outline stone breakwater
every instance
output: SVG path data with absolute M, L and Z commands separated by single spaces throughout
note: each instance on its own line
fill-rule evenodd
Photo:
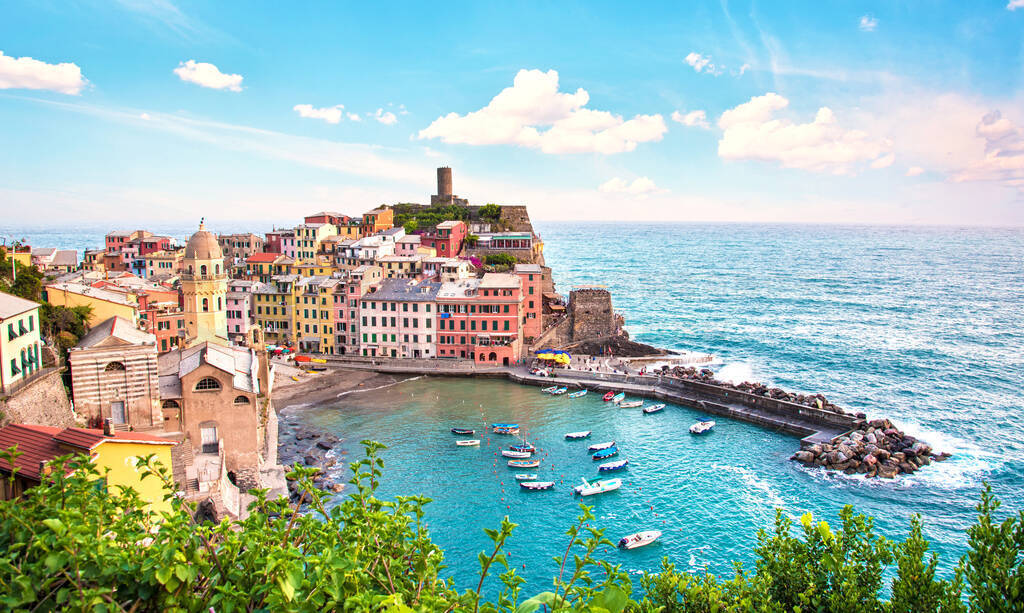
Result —
M 879 419 L 871 421 L 828 444 L 817 444 L 795 453 L 791 459 L 809 466 L 819 466 L 849 474 L 862 474 L 868 477 L 894 478 L 899 474 L 910 474 L 934 461 L 942 461 L 951 456 L 946 453 L 935 453 L 929 445 L 896 429 L 888 419 Z
M 899 430 L 887 419 L 877 419 L 869 422 L 861 421 L 859 427 L 827 443 L 814 444 L 795 453 L 791 458 L 808 466 L 817 466 L 851 475 L 860 474 L 870 477 L 893 478 L 900 474 L 910 474 L 935 461 L 943 461 L 951 456 L 947 453 L 934 453 L 931 446 Z M 822 394 L 797 394 L 759 383 L 747 382 L 736 384 L 716 379 L 710 369 L 678 366 L 671 369 L 664 367 L 663 372 L 670 376 L 737 390 L 750 394 L 793 403 L 843 415 L 851 415 L 861 420 L 867 419 L 864 413 L 851 413 L 832 403 Z
M 344 489 L 344 485 L 334 479 L 343 473 L 345 451 L 337 452 L 336 448 L 342 439 L 330 433 L 301 423 L 297 416 L 291 415 L 281 419 L 279 427 L 279 444 L 278 448 L 279 462 L 287 468 L 297 464 L 317 468 L 319 472 L 314 479 L 314 485 L 325 492 L 338 493 Z M 300 497 L 296 481 L 289 479 L 287 483 L 291 500 L 296 501 Z

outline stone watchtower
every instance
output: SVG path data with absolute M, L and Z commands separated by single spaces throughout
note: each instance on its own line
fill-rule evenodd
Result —
M 453 186 L 452 169 L 449 167 L 439 167 L 437 170 L 437 194 L 431 196 L 431 205 L 444 204 L 454 204 L 464 206 L 468 206 L 468 200 L 459 198 L 453 194 Z
M 188 241 L 182 263 L 181 290 L 184 306 L 186 343 L 191 344 L 207 341 L 214 341 L 227 344 L 226 304 L 227 276 L 224 267 L 223 254 L 215 235 L 205 229 L 202 220 L 198 230 Z

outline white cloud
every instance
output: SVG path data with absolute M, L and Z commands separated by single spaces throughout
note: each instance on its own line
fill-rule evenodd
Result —
M 356 122 L 358 122 L 362 121 L 362 117 L 357 113 L 353 113 L 350 112 L 346 113 L 346 114 L 349 120 Z
M 985 141 L 985 153 L 983 158 L 974 161 L 955 175 L 952 179 L 957 182 L 980 181 L 993 181 L 1024 188 L 1024 132 L 1011 121 L 1003 117 L 998 109 L 983 116 L 976 128 L 976 134 Z
M 181 63 L 173 72 L 179 76 L 181 80 L 194 83 L 203 87 L 215 89 L 225 89 L 239 93 L 242 89 L 241 84 L 243 79 L 242 75 L 222 73 L 214 64 L 191 60 Z
M 147 121 L 151 119 L 151 117 L 148 113 L 144 112 L 139 115 L 139 118 L 143 120 L 147 120 Z
M 925 172 L 924 168 L 917 166 L 913 166 L 906 171 L 905 176 L 909 177 L 913 177 L 921 175 Z
M 613 178 L 599 186 L 598 190 L 605 193 L 616 193 L 634 195 L 645 195 L 660 192 L 667 190 L 660 190 L 652 180 L 645 176 L 629 182 L 618 177 Z
M 698 73 L 702 72 L 716 76 L 722 74 L 725 67 L 716 65 L 711 61 L 711 57 L 700 54 L 695 52 L 691 52 L 684 58 L 684 62 L 691 66 Z
M 890 152 L 889 154 L 883 156 L 878 158 L 871 162 L 870 167 L 873 169 L 879 169 L 886 168 L 890 166 L 894 163 L 895 159 L 895 154 Z
M 738 72 L 737 76 L 741 76 L 751 67 L 749 63 L 744 63 L 740 68 Z
M 679 111 L 672 111 L 671 119 L 676 122 L 691 127 L 697 127 L 709 129 L 710 125 L 707 119 L 705 110 L 695 110 L 684 114 Z
M 71 95 L 78 95 L 88 82 L 83 78 L 80 67 L 73 63 L 50 64 L 27 56 L 18 58 L 4 55 L 0 50 L 0 89 L 21 89 L 48 90 Z
M 859 25 L 859 29 L 863 31 L 870 32 L 874 32 L 878 24 L 878 20 L 874 17 L 869 15 L 865 15 L 860 18 Z
M 398 120 L 395 114 L 389 111 L 384 111 L 383 108 L 378 108 L 372 116 L 377 121 L 386 125 L 394 125 Z
M 661 115 L 637 115 L 628 120 L 609 112 L 586 108 L 590 95 L 581 87 L 573 93 L 559 92 L 558 71 L 522 70 L 517 73 L 512 86 L 501 91 L 482 109 L 462 115 L 453 112 L 439 118 L 417 134 L 420 139 L 440 138 L 443 142 L 476 145 L 509 144 L 538 149 L 548 154 L 581 153 L 617 153 L 634 150 L 639 143 L 661 140 L 667 128 Z
M 767 93 L 724 112 L 717 122 L 723 132 L 718 148 L 719 157 L 727 160 L 748 159 L 779 162 L 783 167 L 839 174 L 852 174 L 856 163 L 872 161 L 888 153 L 892 145 L 886 141 L 872 138 L 865 132 L 860 130 L 847 130 L 840 126 L 832 110 L 821 106 L 812 122 L 799 124 L 786 119 L 775 118 L 774 114 L 788 106 L 789 100 L 775 93 Z
M 303 118 L 321 119 L 331 124 L 338 124 L 343 117 L 343 111 L 344 105 L 337 105 L 330 107 L 316 108 L 309 104 L 297 104 L 292 108 Z
M 1019 8 L 1024 8 L 1024 0 L 1009 0 L 1008 4 L 1006 5 L 1006 9 L 1013 11 Z

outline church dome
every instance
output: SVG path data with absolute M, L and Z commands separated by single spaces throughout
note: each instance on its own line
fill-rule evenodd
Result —
M 210 260 L 223 259 L 223 253 L 214 234 L 206 230 L 202 221 L 199 226 L 199 230 L 191 236 L 187 243 L 184 256 L 185 259 L 202 260 Z

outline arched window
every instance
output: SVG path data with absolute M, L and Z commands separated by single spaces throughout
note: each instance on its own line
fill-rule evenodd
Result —
M 217 309 L 220 310 L 223 308 L 222 299 L 221 297 L 218 297 L 217 302 Z
M 199 381 L 194 388 L 195 391 L 215 391 L 221 389 L 221 384 L 215 379 L 210 376 Z
M 246 405 L 250 404 L 249 398 L 243 395 L 238 395 L 234 400 L 234 405 Z
M 191 274 L 193 273 L 193 269 L 192 265 L 189 265 L 188 269 L 188 273 Z
M 208 312 L 209 310 L 209 302 L 208 298 L 203 298 L 202 303 L 202 311 L 204 312 Z
M 114 361 L 106 364 L 103 371 L 110 372 L 121 371 L 125 371 L 126 369 L 125 365 L 122 362 Z
M 180 408 L 179 403 L 175 400 L 165 400 L 162 404 L 162 408 Z
M 207 274 L 207 266 L 205 265 L 201 265 L 200 269 L 200 273 L 202 276 L 206 276 Z
M 220 274 L 220 266 L 219 264 L 215 264 L 215 272 L 216 274 Z

